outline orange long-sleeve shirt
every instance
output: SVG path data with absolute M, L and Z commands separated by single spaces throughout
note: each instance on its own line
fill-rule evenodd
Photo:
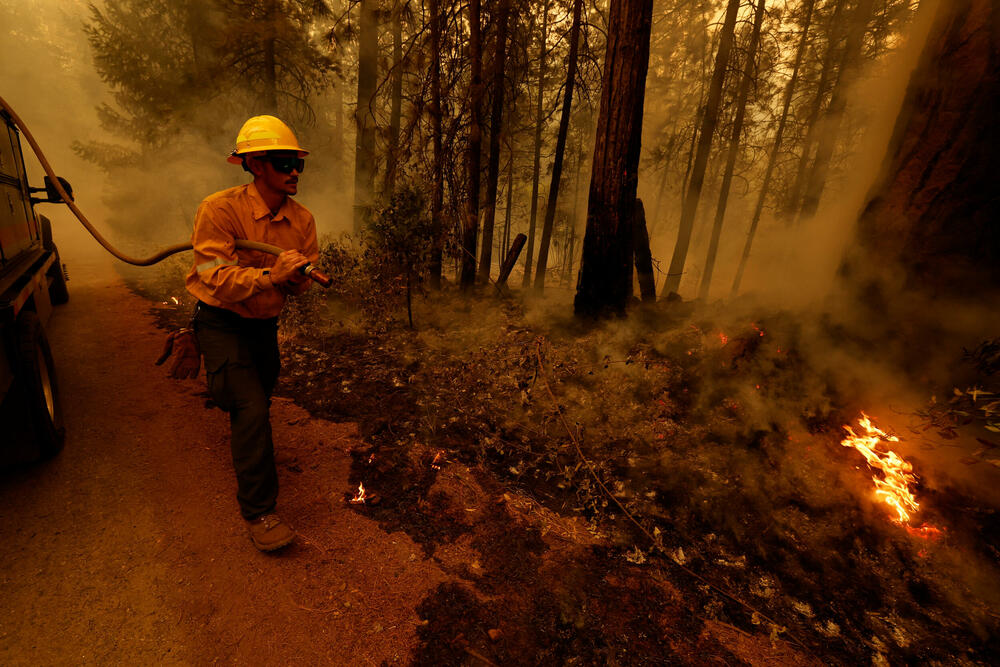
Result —
M 235 248 L 235 240 L 240 239 L 268 243 L 284 249 L 297 249 L 314 264 L 318 259 L 318 246 L 314 218 L 306 208 L 289 197 L 273 217 L 254 183 L 217 192 L 204 199 L 197 212 L 192 237 L 194 249 L 194 264 L 186 279 L 186 287 L 189 293 L 207 304 L 228 309 L 244 317 L 261 319 L 279 316 L 287 295 L 274 285 L 265 271 L 275 264 L 276 256 L 266 253 Z M 307 281 L 292 292 L 301 293 L 309 288 L 311 281 Z

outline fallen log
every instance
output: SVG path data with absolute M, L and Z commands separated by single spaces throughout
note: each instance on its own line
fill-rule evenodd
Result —
M 514 266 L 527 239 L 526 235 L 522 233 L 516 236 L 500 268 L 499 276 L 496 282 L 497 287 L 501 288 L 506 286 L 506 282 Z

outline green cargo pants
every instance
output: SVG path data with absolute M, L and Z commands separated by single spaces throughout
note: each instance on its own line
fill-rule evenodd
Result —
M 229 413 L 231 428 L 231 453 L 238 484 L 237 499 L 244 519 L 252 519 L 274 510 L 278 489 L 269 412 L 271 395 L 280 370 L 280 357 L 277 342 L 277 318 L 259 320 L 244 318 L 230 311 L 199 302 L 194 319 L 194 329 L 204 359 L 209 394 L 219 407 Z

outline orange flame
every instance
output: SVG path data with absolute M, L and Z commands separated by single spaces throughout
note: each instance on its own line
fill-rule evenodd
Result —
M 944 530 L 925 523 L 916 528 L 910 526 L 906 526 L 906 530 L 911 536 L 918 537 L 931 541 L 935 541 L 941 537 L 944 532 Z
M 176 297 L 172 296 L 170 298 L 176 306 L 180 304 L 180 302 Z
M 897 513 L 896 523 L 909 524 L 911 512 L 915 513 L 920 508 L 910 487 L 918 480 L 913 473 L 913 466 L 893 451 L 888 449 L 884 443 L 891 442 L 898 442 L 899 438 L 888 434 L 874 425 L 863 411 L 858 423 L 866 433 L 858 436 L 850 426 L 843 426 L 849 435 L 840 442 L 844 447 L 853 447 L 865 457 L 869 466 L 882 472 L 884 477 L 873 476 L 877 496 Z
M 353 498 L 349 500 L 350 503 L 359 504 L 364 504 L 367 496 L 363 483 L 359 483 L 358 491 Z
M 437 470 L 441 470 L 441 465 L 444 461 L 444 450 L 439 450 L 435 455 L 431 463 L 431 468 Z

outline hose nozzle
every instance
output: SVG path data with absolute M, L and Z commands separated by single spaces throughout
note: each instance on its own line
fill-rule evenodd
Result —
M 302 272 L 311 279 L 325 288 L 329 288 L 332 283 L 332 279 L 327 275 L 312 265 L 308 264 L 302 268 Z

